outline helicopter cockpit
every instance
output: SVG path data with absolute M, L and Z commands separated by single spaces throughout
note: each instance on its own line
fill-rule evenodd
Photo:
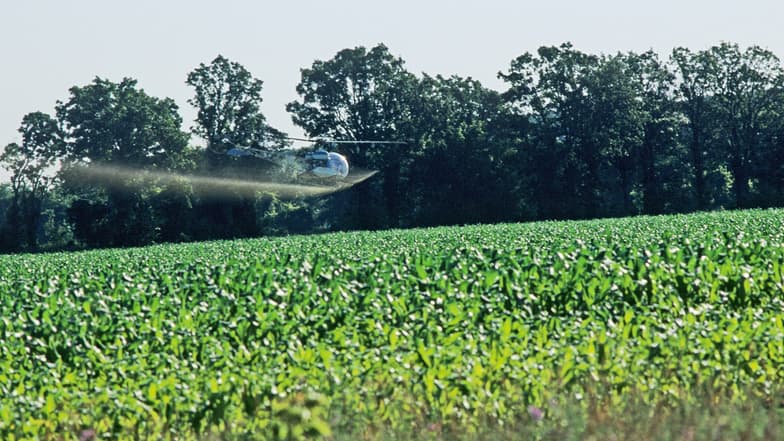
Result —
M 344 178 L 348 175 L 349 167 L 347 159 L 342 155 L 338 153 L 326 151 L 322 149 L 307 153 L 305 157 L 311 166 L 309 172 L 316 176 L 321 178 L 332 177 L 339 177 Z

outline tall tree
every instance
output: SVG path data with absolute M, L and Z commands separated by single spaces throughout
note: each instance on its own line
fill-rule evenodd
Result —
M 560 46 L 539 48 L 536 55 L 526 53 L 513 60 L 507 73 L 499 73 L 500 78 L 509 83 L 509 88 L 503 95 L 508 104 L 516 111 L 518 117 L 531 122 L 533 148 L 528 154 L 535 200 L 539 209 L 539 215 L 545 218 L 595 217 L 599 205 L 600 171 L 601 161 L 599 147 L 591 136 L 594 122 L 589 97 L 590 79 L 599 62 L 599 58 L 576 50 L 569 42 Z
M 209 65 L 201 64 L 188 74 L 186 83 L 194 88 L 195 95 L 188 102 L 197 109 L 196 124 L 192 129 L 193 133 L 203 138 L 207 143 L 207 153 L 210 164 L 224 164 L 225 152 L 229 147 L 221 141 L 225 136 L 235 142 L 246 145 L 257 143 L 279 145 L 283 142 L 284 134 L 268 125 L 261 110 L 263 82 L 253 77 L 245 67 L 219 54 Z
M 768 116 L 775 112 L 775 107 L 780 104 L 777 99 L 784 87 L 784 71 L 778 58 L 769 51 L 754 45 L 743 52 L 737 44 L 723 43 L 709 49 L 711 68 L 708 72 L 708 83 L 715 101 L 718 126 L 718 130 L 724 140 L 729 160 L 729 168 L 733 177 L 733 188 L 737 206 L 743 208 L 753 205 L 750 189 L 750 182 L 756 178 L 752 162 L 764 156 L 764 147 L 761 143 Z
M 279 147 L 286 144 L 285 134 L 268 125 L 261 110 L 263 82 L 255 77 L 241 64 L 218 55 L 209 65 L 202 64 L 187 75 L 186 83 L 194 88 L 194 96 L 188 102 L 197 108 L 196 124 L 192 129 L 193 133 L 203 138 L 207 142 L 206 157 L 210 173 L 224 173 L 234 175 L 247 173 L 254 177 L 269 171 L 267 165 L 252 161 L 237 162 L 224 153 L 231 147 L 223 141 L 224 137 L 244 146 L 258 144 L 269 147 Z M 211 222 L 196 223 L 197 237 L 242 237 L 260 234 L 260 226 L 254 198 L 236 194 L 229 198 L 203 198 L 193 209 Z
M 70 167 L 76 164 L 90 168 L 103 164 L 144 169 L 170 169 L 179 167 L 187 152 L 188 134 L 181 130 L 182 121 L 175 103 L 169 98 L 161 99 L 147 95 L 142 89 L 137 88 L 136 80 L 125 78 L 119 84 L 97 77 L 90 85 L 70 88 L 71 95 L 68 101 L 57 103 L 57 115 L 64 132 L 64 149 L 67 166 L 62 174 L 66 187 L 81 197 L 71 206 L 70 213 L 75 223 L 75 233 L 80 240 L 91 245 L 117 246 L 143 244 L 154 240 L 157 234 L 153 210 L 143 189 L 123 179 L 104 184 L 91 182 L 89 186 L 80 185 L 77 173 L 69 173 Z
M 54 180 L 52 169 L 62 149 L 62 134 L 57 121 L 47 114 L 40 112 L 35 112 L 24 115 L 19 131 L 22 135 L 22 144 L 13 143 L 8 145 L 0 157 L 0 162 L 12 175 L 10 180 L 13 197 L 7 213 L 6 228 L 12 232 L 18 244 L 24 249 L 34 250 L 38 248 L 37 229 L 41 215 L 43 201 Z
M 137 88 L 137 80 L 126 78 L 118 83 L 96 77 L 90 85 L 70 88 L 71 98 L 65 102 L 59 102 L 56 111 L 66 133 L 65 153 L 68 161 L 80 161 L 99 162 L 116 165 L 167 169 L 176 165 L 187 146 L 188 135 L 181 130 L 182 119 L 179 114 L 177 106 L 171 98 L 161 99 L 147 95 L 144 90 Z
M 666 202 L 677 200 L 680 205 L 683 200 L 675 195 L 682 190 L 683 169 L 680 165 L 682 155 L 678 138 L 682 123 L 674 104 L 675 94 L 675 76 L 654 51 L 648 51 L 641 54 L 629 53 L 624 56 L 635 91 L 635 100 L 640 104 L 642 131 L 642 137 L 636 161 L 640 172 L 641 211 L 646 214 L 657 214 L 670 209 L 672 203 Z
M 764 124 L 766 128 L 762 136 L 762 142 L 766 147 L 765 152 L 756 161 L 760 175 L 760 191 L 766 195 L 765 205 L 772 206 L 780 206 L 784 205 L 784 160 L 784 91 L 779 91 L 772 106 L 772 110 L 764 116 Z
M 476 80 L 454 76 L 448 78 L 424 75 L 418 86 L 417 93 L 419 104 L 414 120 L 419 133 L 418 142 L 422 149 L 415 152 L 409 191 L 407 195 L 415 223 L 428 225 L 485 222 L 519 219 L 524 199 L 520 192 L 514 150 L 500 133 L 499 121 L 503 112 L 503 103 L 499 93 L 485 88 Z
M 617 185 L 605 185 L 603 192 L 610 202 L 604 213 L 614 215 L 630 215 L 640 213 L 655 214 L 667 209 L 663 194 L 670 192 L 669 188 L 675 187 L 681 170 L 663 172 L 660 164 L 667 163 L 669 168 L 673 168 L 672 157 L 680 154 L 677 145 L 679 120 L 672 107 L 673 91 L 673 76 L 652 50 L 641 54 L 631 53 L 603 56 L 591 79 L 588 96 L 591 103 L 594 126 L 594 135 L 600 148 L 600 154 L 613 168 L 603 173 L 605 181 L 617 180 Z
M 634 204 L 632 195 L 639 180 L 639 170 L 642 141 L 644 133 L 644 111 L 631 70 L 628 55 L 618 54 L 613 56 L 603 56 L 594 70 L 590 72 L 586 80 L 586 97 L 588 104 L 591 126 L 585 132 L 584 137 L 590 140 L 589 145 L 595 146 L 598 159 L 599 180 L 598 197 L 601 210 L 598 214 L 615 216 L 636 214 L 639 210 Z
M 677 93 L 676 97 L 682 111 L 687 117 L 687 125 L 690 133 L 688 143 L 693 177 L 693 185 L 697 208 L 702 210 L 711 207 L 710 193 L 707 187 L 707 179 L 710 165 L 707 163 L 713 159 L 709 154 L 709 138 L 713 126 L 711 114 L 711 87 L 709 83 L 709 70 L 712 64 L 708 53 L 703 51 L 695 53 L 683 47 L 679 47 L 673 50 L 671 57 L 671 62 L 674 66 L 677 77 Z
M 392 55 L 386 46 L 380 44 L 368 50 L 363 47 L 342 50 L 328 61 L 315 61 L 310 68 L 301 70 L 301 80 L 296 89 L 302 100 L 289 103 L 286 109 L 292 114 L 293 122 L 303 128 L 310 137 L 318 136 L 349 140 L 369 139 L 394 140 L 407 139 L 410 132 L 410 102 L 416 82 L 415 77 L 405 70 L 403 60 Z M 345 150 L 350 162 L 357 167 L 380 169 L 382 183 L 382 207 L 366 204 L 358 214 L 358 227 L 394 226 L 398 224 L 400 216 L 401 185 L 411 146 L 403 147 L 348 145 Z M 366 215 L 379 209 L 386 211 L 384 219 L 368 219 Z M 373 199 L 372 195 L 366 193 L 368 186 L 353 194 L 368 201 Z

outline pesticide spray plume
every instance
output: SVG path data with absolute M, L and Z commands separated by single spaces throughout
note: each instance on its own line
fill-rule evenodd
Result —
M 100 184 L 116 189 L 148 187 L 153 182 L 158 186 L 164 186 L 170 189 L 181 186 L 183 191 L 190 191 L 201 196 L 220 198 L 243 196 L 258 197 L 266 194 L 284 199 L 321 196 L 344 190 L 365 180 L 374 175 L 377 171 L 361 171 L 331 185 L 311 185 L 258 181 L 246 179 L 182 174 L 170 172 L 144 170 L 110 165 L 92 164 L 89 166 L 72 169 L 70 173 L 76 181 L 85 184 Z

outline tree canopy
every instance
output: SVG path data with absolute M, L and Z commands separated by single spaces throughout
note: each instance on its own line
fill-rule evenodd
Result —
M 651 51 L 590 55 L 566 43 L 519 55 L 500 74 L 506 90 L 492 91 L 473 78 L 412 73 L 385 45 L 348 48 L 302 69 L 296 99 L 285 107 L 307 136 L 351 140 L 403 141 L 401 145 L 340 145 L 353 168 L 379 171 L 372 179 L 330 197 L 282 201 L 264 194 L 211 196 L 202 193 L 186 178 L 164 182 L 149 178 L 123 178 L 135 185 L 83 185 L 70 170 L 75 166 L 120 165 L 140 170 L 167 170 L 212 176 L 269 178 L 270 164 L 232 158 L 225 154 L 230 143 L 279 148 L 289 146 L 285 134 L 269 125 L 261 110 L 263 82 L 239 63 L 219 55 L 208 64 L 201 63 L 185 77 L 195 93 L 189 103 L 198 111 L 190 132 L 183 131 L 179 110 L 171 99 L 148 96 L 134 79 L 126 78 L 117 83 L 102 78 L 71 88 L 68 100 L 57 103 L 55 117 L 39 112 L 27 114 L 20 125 L 21 142 L 9 144 L 0 158 L 0 164 L 12 173 L 11 182 L 0 195 L 3 250 L 32 250 L 53 241 L 50 232 L 70 230 L 76 247 L 139 244 L 161 241 L 236 237 L 352 229 L 369 229 L 465 223 L 622 216 L 730 208 L 784 205 L 784 72 L 778 56 L 761 47 L 722 43 L 700 51 L 677 47 L 666 59 Z M 205 140 L 206 146 L 188 143 L 192 136 Z
M 221 154 L 229 148 L 221 141 L 228 136 L 232 141 L 245 145 L 257 143 L 270 144 L 282 144 L 284 134 L 268 125 L 261 110 L 263 82 L 255 77 L 241 64 L 232 61 L 219 54 L 209 65 L 201 64 L 187 75 L 186 83 L 194 88 L 194 96 L 188 102 L 197 109 L 196 125 L 191 128 L 192 133 L 203 138 L 207 143 L 207 154 Z M 213 162 L 220 158 L 214 156 L 209 156 Z

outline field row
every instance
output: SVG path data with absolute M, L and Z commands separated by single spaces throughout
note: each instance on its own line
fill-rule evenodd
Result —
M 479 226 L 157 246 L 137 249 L 0 257 L 0 434 L 6 439 L 91 430 L 113 436 L 182 437 L 210 432 L 266 439 L 297 432 L 323 434 L 347 424 L 415 427 L 432 421 L 476 428 L 481 418 L 499 422 L 514 419 L 534 406 L 547 414 L 559 402 L 605 401 L 621 406 L 630 395 L 650 405 L 686 401 L 707 391 L 738 401 L 754 396 L 764 401 L 777 394 L 784 375 L 784 211 L 749 211 L 741 212 L 596 221 Z

